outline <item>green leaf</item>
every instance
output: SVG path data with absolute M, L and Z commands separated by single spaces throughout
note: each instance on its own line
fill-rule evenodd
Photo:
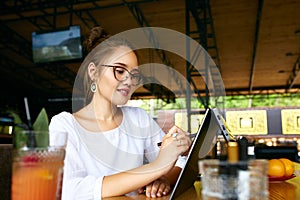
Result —
M 41 131 L 45 132 L 46 135 L 47 134 L 46 138 L 44 134 L 41 134 L 40 133 L 40 137 L 37 137 L 35 138 L 36 140 L 37 147 L 47 147 L 49 144 L 49 139 L 48 135 L 49 129 L 48 130 L 49 124 L 48 116 L 45 109 L 43 108 L 40 112 L 36 119 L 36 120 L 33 125 L 33 130 L 36 131 Z
M 14 148 L 18 149 L 23 147 L 26 146 L 27 146 L 27 136 L 25 134 L 21 134 L 26 130 L 24 129 L 18 128 L 20 129 L 15 130 L 14 134 L 13 143 Z
M 47 113 L 46 112 L 45 108 L 42 108 L 42 109 L 36 119 L 36 120 L 33 125 L 33 130 L 38 131 L 48 131 L 49 122 Z

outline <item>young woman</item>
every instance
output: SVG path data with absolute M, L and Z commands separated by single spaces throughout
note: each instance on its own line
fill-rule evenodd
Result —
M 49 127 L 50 132 L 61 131 L 68 132 L 68 140 L 66 152 L 63 181 L 62 198 L 70 200 L 79 199 L 100 199 L 106 197 L 145 192 L 148 197 L 159 197 L 168 194 L 179 173 L 180 168 L 184 162 L 182 155 L 187 151 L 191 143 L 187 133 L 175 126 L 171 128 L 166 135 L 150 116 L 143 109 L 124 106 L 131 97 L 136 88 L 141 82 L 142 77 L 139 70 L 137 57 L 131 46 L 125 40 L 109 38 L 100 27 L 92 29 L 88 44 L 92 48 L 81 65 L 76 81 L 82 81 L 86 97 L 86 105 L 74 113 L 63 112 L 53 117 Z M 162 145 L 158 148 L 157 143 L 162 141 Z M 97 44 L 100 39 L 101 43 Z

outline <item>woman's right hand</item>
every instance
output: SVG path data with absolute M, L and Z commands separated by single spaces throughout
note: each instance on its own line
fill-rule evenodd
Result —
M 165 136 L 162 141 L 159 154 L 157 159 L 160 161 L 160 164 L 165 165 L 161 167 L 172 167 L 180 155 L 184 154 L 189 148 L 192 142 L 189 136 L 189 134 L 178 127 L 177 126 L 173 126 Z

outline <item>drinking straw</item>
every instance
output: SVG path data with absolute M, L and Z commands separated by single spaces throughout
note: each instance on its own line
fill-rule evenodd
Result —
M 28 124 L 29 133 L 28 135 L 27 146 L 31 148 L 33 148 L 37 146 L 36 144 L 36 140 L 33 132 L 33 127 L 31 121 L 30 113 L 28 103 L 27 97 L 24 97 L 24 100 L 26 113 Z
M 31 131 L 32 130 L 32 126 L 30 114 L 28 103 L 27 97 L 24 97 L 24 99 L 26 114 L 28 123 L 28 127 Z

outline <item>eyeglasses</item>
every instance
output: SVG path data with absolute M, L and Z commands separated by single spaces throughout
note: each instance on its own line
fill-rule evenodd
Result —
M 121 82 L 126 81 L 130 76 L 132 83 L 132 85 L 136 86 L 140 84 L 142 79 L 142 75 L 141 75 L 139 70 L 137 69 L 135 69 L 130 72 L 125 68 L 120 66 L 106 65 L 101 65 L 107 67 L 112 67 L 113 69 L 115 79 Z

